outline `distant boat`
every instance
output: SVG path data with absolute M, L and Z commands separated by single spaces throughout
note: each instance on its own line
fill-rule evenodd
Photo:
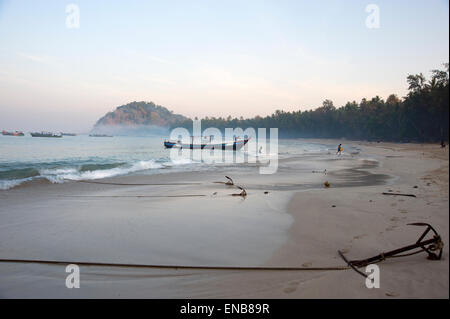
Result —
M 60 134 L 59 134 L 51 132 L 47 132 L 41 131 L 43 132 L 32 132 L 30 133 L 32 137 L 39 137 L 56 138 L 61 138 L 62 136 L 61 132 Z
M 2 133 L 2 135 L 9 136 L 24 136 L 24 133 L 20 131 L 10 132 L 3 130 Z
M 61 132 L 61 135 L 64 136 L 77 136 L 77 134 L 75 133 L 67 133 Z
M 91 134 L 88 136 L 93 137 L 114 137 L 109 135 L 104 134 Z
M 231 150 L 235 151 L 240 149 L 248 143 L 249 139 L 237 139 L 233 142 L 212 143 L 211 140 L 208 142 L 198 143 L 194 143 L 192 138 L 192 142 L 188 144 L 189 143 L 183 143 L 180 141 L 175 141 L 165 140 L 164 143 L 165 148 L 193 149 L 208 149 L 215 150 L 213 149 L 224 150 Z

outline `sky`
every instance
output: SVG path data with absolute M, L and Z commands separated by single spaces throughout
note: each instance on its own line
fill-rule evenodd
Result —
M 331 99 L 337 107 L 350 101 L 379 96 L 385 99 L 393 92 L 402 98 L 407 92 L 406 75 L 422 72 L 426 75 L 449 60 L 449 3 L 442 0 L 418 1 L 390 0 L 386 1 L 326 0 L 315 1 L 211 0 L 207 1 L 79 0 L 0 0 L 0 129 L 19 130 L 89 131 L 97 119 L 118 106 L 134 101 L 152 101 L 173 111 L 190 117 L 219 116 L 248 117 L 269 115 L 279 108 L 286 111 L 313 109 L 321 105 L 323 100 Z M 77 6 L 79 20 L 75 18 L 72 4 Z M 377 9 L 366 10 L 369 4 L 375 4 Z

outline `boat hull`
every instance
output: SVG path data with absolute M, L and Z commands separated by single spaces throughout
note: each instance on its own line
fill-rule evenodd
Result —
M 62 135 L 49 134 L 35 133 L 30 133 L 32 137 L 37 137 L 54 138 L 62 138 Z
M 24 136 L 24 133 L 19 131 L 13 132 L 2 131 L 2 135 L 7 136 Z
M 194 144 L 189 144 L 166 141 L 164 143 L 165 148 L 172 149 L 170 148 L 185 149 L 189 149 L 222 150 L 231 150 L 235 151 L 240 149 L 245 146 L 248 142 L 248 139 L 231 143 L 216 143 Z

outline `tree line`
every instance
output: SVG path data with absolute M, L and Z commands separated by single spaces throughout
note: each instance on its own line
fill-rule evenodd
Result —
M 291 138 L 295 137 L 314 138 L 340 138 L 368 140 L 433 142 L 444 140 L 448 141 L 449 133 L 449 63 L 444 63 L 444 70 L 432 70 L 430 79 L 426 79 L 422 73 L 414 75 L 408 75 L 407 80 L 409 85 L 407 96 L 400 98 L 393 93 L 385 100 L 377 96 L 369 100 L 365 98 L 358 103 L 356 101 L 348 102 L 343 106 L 336 108 L 331 100 L 325 100 L 321 106 L 313 110 L 287 112 L 280 110 L 275 111 L 272 115 L 264 117 L 257 116 L 253 118 L 221 118 L 202 118 L 202 128 L 215 127 L 221 130 L 239 127 L 244 129 L 248 127 L 259 128 L 278 128 L 280 137 Z M 192 119 L 184 119 L 173 123 L 172 127 L 184 127 L 188 129 L 192 129 Z

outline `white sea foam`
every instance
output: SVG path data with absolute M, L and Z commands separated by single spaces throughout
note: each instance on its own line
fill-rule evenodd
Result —
M 17 186 L 26 181 L 30 181 L 36 178 L 44 178 L 53 183 L 62 183 L 67 180 L 88 180 L 99 179 L 129 174 L 135 172 L 162 168 L 163 164 L 156 163 L 152 160 L 148 161 L 141 161 L 126 165 L 109 169 L 103 169 L 86 171 L 82 171 L 78 168 L 71 167 L 50 169 L 43 169 L 39 170 L 40 176 L 21 179 L 7 180 L 0 180 L 0 190 L 6 190 Z
M 169 162 L 164 163 L 163 166 L 169 167 L 174 166 L 186 165 L 195 163 L 197 162 L 195 162 L 189 158 L 179 158 L 177 159 L 173 159 Z
M 0 190 L 6 190 L 17 186 L 24 182 L 29 181 L 32 179 L 30 178 L 24 178 L 24 179 L 6 180 L 0 180 Z
M 147 170 L 152 169 L 157 169 L 162 167 L 162 165 L 154 162 L 153 159 L 149 161 L 140 161 L 132 164 L 126 165 L 109 169 L 105 169 L 86 171 L 79 171 L 78 169 L 70 168 L 65 169 L 45 170 L 41 170 L 41 176 L 46 178 L 50 181 L 54 183 L 61 183 L 65 180 L 86 180 L 99 179 L 129 174 L 135 172 Z

